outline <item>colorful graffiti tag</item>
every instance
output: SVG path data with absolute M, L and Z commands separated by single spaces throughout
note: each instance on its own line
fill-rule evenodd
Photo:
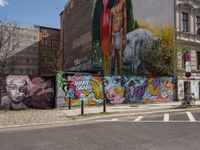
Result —
M 54 97 L 55 89 L 54 91 L 55 87 L 54 85 L 55 81 L 54 77 L 33 77 L 26 75 L 8 75 L 6 76 L 1 76 L 0 79 L 1 86 L 0 87 L 0 92 L 1 90 L 0 97 L 0 108 L 7 109 L 15 109 L 38 108 L 51 108 L 55 107 L 55 95 Z
M 151 102 L 168 101 L 173 99 L 173 91 L 174 87 L 173 78 L 171 77 L 159 77 L 155 78 L 137 77 L 122 77 L 124 78 L 118 77 L 105 77 L 105 88 L 106 96 L 109 102 L 113 104 L 126 103 L 133 103 L 142 102 L 146 103 Z
M 142 103 L 159 102 L 163 102 L 173 100 L 173 94 L 175 82 L 174 78 L 170 77 L 158 77 L 150 78 L 139 76 L 124 77 L 118 76 L 108 76 L 102 77 L 95 75 L 96 76 L 91 75 L 83 76 L 68 75 L 64 75 L 62 78 L 63 85 L 63 89 L 65 93 L 65 100 L 68 104 L 70 99 L 72 106 L 77 106 L 81 104 L 81 100 L 85 104 L 90 105 L 103 104 L 104 97 L 108 101 L 106 102 L 112 104 L 135 103 Z
M 124 92 L 125 90 L 121 83 L 121 77 L 119 76 L 115 76 L 111 77 L 104 77 L 105 92 L 107 100 L 112 104 L 120 104 L 125 102 Z
M 70 99 L 72 106 L 80 105 L 81 101 L 85 102 L 83 103 L 86 104 L 90 105 L 101 104 L 103 101 L 104 96 L 103 93 L 103 88 L 102 81 L 101 77 L 97 76 L 78 76 L 72 75 L 74 76 L 68 75 L 64 75 L 62 81 L 63 79 L 63 89 L 65 93 L 65 99 L 68 104 Z

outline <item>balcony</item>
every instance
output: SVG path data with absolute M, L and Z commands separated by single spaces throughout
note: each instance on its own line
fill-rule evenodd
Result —
M 178 40 L 183 40 L 189 42 L 200 43 L 200 35 L 194 34 L 187 32 L 176 32 L 176 36 Z

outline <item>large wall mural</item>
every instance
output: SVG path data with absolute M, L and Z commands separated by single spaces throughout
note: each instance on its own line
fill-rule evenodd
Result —
M 89 76 L 83 76 L 69 75 L 65 74 L 62 79 L 63 83 L 63 89 L 65 93 L 65 100 L 68 104 L 70 99 L 71 103 L 72 106 L 80 105 L 82 100 L 84 103 L 85 104 L 90 105 L 101 104 L 103 101 L 104 96 L 103 93 L 103 89 L 102 78 L 99 76 L 93 76 L 87 75 Z
M 121 75 L 129 76 L 134 75 L 140 75 L 167 76 L 171 75 L 173 69 L 170 67 L 173 59 L 173 28 L 171 23 L 163 25 L 157 23 L 153 24 L 146 22 L 147 18 L 144 17 L 144 20 L 136 16 L 134 17 L 133 11 L 137 6 L 133 3 L 137 4 L 137 1 L 129 0 L 96 0 L 93 13 L 93 53 L 92 60 L 93 68 L 97 69 L 102 70 L 105 75 L 110 75 L 114 76 Z M 135 18 L 139 18 L 139 24 Z M 169 65 L 166 70 L 166 65 Z M 159 58 L 161 59 L 154 59 Z
M 127 25 L 126 4 L 126 0 L 97 0 L 95 4 L 94 12 L 93 17 L 93 57 L 94 65 L 98 66 L 99 62 L 102 63 L 102 69 L 106 75 L 112 74 L 113 75 L 116 73 L 121 76 L 122 70 L 122 51 L 125 47 L 126 43 L 126 31 Z M 100 53 L 102 58 L 99 58 L 94 55 L 99 55 L 99 52 Z M 94 59 L 96 58 L 97 60 Z
M 172 77 L 158 77 L 154 78 L 138 77 L 122 77 L 124 78 L 116 77 L 105 77 L 105 88 L 106 96 L 108 101 L 113 104 L 124 103 L 138 103 L 145 102 L 143 103 L 156 102 L 163 102 L 173 100 L 173 92 L 175 83 Z
M 103 77 L 95 75 L 86 75 L 82 76 L 78 75 L 69 75 L 65 74 L 62 78 L 63 86 L 63 90 L 65 93 L 65 98 L 62 99 L 68 104 L 70 99 L 72 106 L 76 106 L 80 105 L 82 100 L 86 105 L 94 105 L 103 104 L 104 97 L 107 103 L 113 104 L 136 103 L 142 103 L 159 102 L 172 101 L 173 99 L 175 82 L 174 78 L 170 77 L 161 77 L 149 78 L 141 76 L 132 76 L 128 77 L 122 76 L 124 77 L 118 76 L 107 76 Z
M 6 76 L 1 76 L 0 79 L 0 84 L 1 82 L 0 89 L 0 108 L 3 109 L 14 109 L 14 110 L 30 108 L 54 108 L 55 106 L 55 81 L 54 77 L 33 77 L 26 75 L 8 75 Z

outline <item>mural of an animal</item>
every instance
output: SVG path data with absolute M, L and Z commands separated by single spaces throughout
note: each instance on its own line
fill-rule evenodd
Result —
M 145 29 L 140 28 L 128 33 L 126 37 L 127 41 L 126 42 L 126 47 L 123 53 L 123 63 L 130 68 L 131 68 L 131 72 L 136 75 L 137 75 L 140 64 L 145 72 L 145 68 L 143 65 L 141 60 L 141 56 L 142 54 L 152 50 L 153 46 L 158 46 L 160 43 L 160 38 L 156 38 L 151 32 Z M 143 73 L 146 74 L 146 73 L 147 72 Z

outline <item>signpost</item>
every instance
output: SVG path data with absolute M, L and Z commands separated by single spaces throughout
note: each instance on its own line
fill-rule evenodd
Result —
M 191 96 L 190 98 L 191 92 L 190 90 L 192 89 L 189 88 L 190 84 L 191 70 L 191 55 L 189 51 L 188 51 L 186 52 L 185 52 L 184 56 L 185 70 L 185 75 L 187 79 L 187 91 L 184 92 L 186 92 L 185 95 L 186 93 L 185 99 L 186 97 L 186 103 L 190 105 L 190 100 Z

